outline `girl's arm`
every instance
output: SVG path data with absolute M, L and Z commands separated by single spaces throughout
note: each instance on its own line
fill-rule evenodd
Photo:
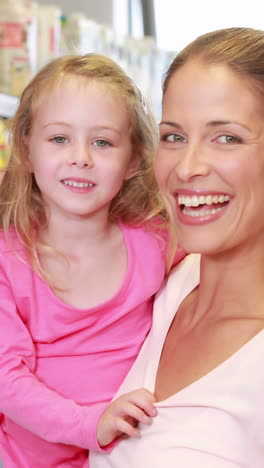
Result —
M 82 448 L 100 450 L 96 434 L 96 429 L 98 421 L 107 404 L 103 403 L 88 407 L 78 405 L 73 400 L 65 398 L 50 389 L 38 379 L 34 373 L 36 362 L 35 348 L 30 334 L 18 311 L 10 289 L 9 281 L 0 266 L 0 390 L 0 411 L 17 424 L 48 441 L 74 445 Z

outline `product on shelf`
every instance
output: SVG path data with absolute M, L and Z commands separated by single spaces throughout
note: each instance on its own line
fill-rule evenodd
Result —
M 54 5 L 39 5 L 38 12 L 38 69 L 42 68 L 45 65 L 50 61 L 58 57 L 61 53 L 61 23 L 62 11 L 58 6 Z
M 36 50 L 37 44 L 36 21 L 36 14 L 37 4 L 28 0 L 0 0 L 0 88 L 0 92 L 13 95 L 19 96 L 22 91 L 30 79 L 32 75 L 36 70 Z
M 105 43 L 107 35 L 105 32 L 106 27 L 89 18 L 85 14 L 78 12 L 74 12 L 67 17 L 67 20 L 63 28 L 62 52 L 66 54 L 85 54 L 93 52 L 101 53 L 105 53 L 106 44 Z

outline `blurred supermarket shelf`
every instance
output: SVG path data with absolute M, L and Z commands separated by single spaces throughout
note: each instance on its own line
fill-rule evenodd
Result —
M 134 16 L 128 7 L 128 3 L 123 0 L 113 0 L 108 4 L 109 22 L 100 23 L 93 19 L 91 10 L 86 12 L 75 10 L 77 3 L 69 1 L 75 7 L 65 14 L 63 7 L 65 0 L 54 0 L 55 4 L 50 4 L 49 0 L 0 0 L 0 179 L 5 169 L 9 158 L 9 140 L 8 127 L 6 120 L 14 115 L 19 103 L 19 97 L 36 72 L 52 60 L 63 55 L 95 53 L 107 55 L 117 62 L 130 76 L 138 86 L 150 105 L 158 122 L 161 115 L 162 80 L 165 72 L 174 57 L 175 53 L 169 50 L 164 50 L 159 48 L 149 26 L 143 25 L 143 16 L 135 9 Z M 86 0 L 87 5 L 98 4 L 104 0 L 91 1 Z M 138 16 L 138 22 L 131 21 Z M 126 3 L 128 8 L 121 9 Z M 131 35 L 135 28 L 135 36 Z M 122 22 L 125 27 L 121 29 Z
M 143 22 L 139 29 L 140 19 L 138 19 L 138 27 L 134 29 L 137 35 L 131 36 L 129 16 L 133 12 L 128 9 L 123 11 L 123 21 L 120 21 L 121 8 L 113 8 L 112 17 L 112 25 L 99 23 L 86 13 L 74 9 L 65 15 L 62 6 L 66 0 L 60 0 L 61 5 L 53 4 L 40 4 L 50 0 L 0 0 L 0 92 L 8 95 L 6 99 L 0 95 L 0 116 L 7 117 L 13 114 L 17 104 L 16 98 L 11 102 L 12 96 L 20 96 L 25 87 L 38 70 L 54 59 L 62 55 L 74 54 L 101 53 L 111 57 L 132 77 L 141 90 L 151 106 L 159 121 L 161 110 L 161 84 L 164 73 L 172 59 L 172 51 L 162 50 L 157 46 L 155 35 L 143 36 Z M 112 5 L 124 5 L 126 1 L 113 1 Z M 127 31 L 119 29 L 122 22 L 127 25 Z M 115 19 L 115 10 L 118 14 L 118 26 Z M 137 16 L 143 18 L 139 10 Z M 151 28 L 147 28 L 149 34 Z
M 0 93 L 0 117 L 4 118 L 8 118 L 13 116 L 16 111 L 19 102 L 19 98 L 15 96 L 7 95 L 9 94 Z

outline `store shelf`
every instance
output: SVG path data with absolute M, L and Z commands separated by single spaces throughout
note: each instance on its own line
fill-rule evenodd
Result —
M 19 98 L 17 97 L 1 93 L 0 94 L 0 117 L 8 118 L 12 116 L 13 116 L 16 111 L 19 102 Z

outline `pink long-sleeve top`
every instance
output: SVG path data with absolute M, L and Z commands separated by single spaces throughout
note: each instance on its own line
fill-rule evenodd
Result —
M 11 249 L 0 231 L 0 451 L 0 457 L 4 460 L 4 468 L 81 467 L 87 460 L 87 449 L 100 450 L 96 437 L 96 428 L 99 417 L 113 396 L 134 361 L 151 326 L 153 295 L 160 289 L 165 273 L 165 251 L 163 243 L 159 237 L 142 229 L 122 226 L 128 254 L 128 268 L 122 284 L 114 297 L 95 307 L 88 309 L 77 309 L 62 302 L 28 264 L 26 251 L 14 232 L 10 236 L 17 255 Z

